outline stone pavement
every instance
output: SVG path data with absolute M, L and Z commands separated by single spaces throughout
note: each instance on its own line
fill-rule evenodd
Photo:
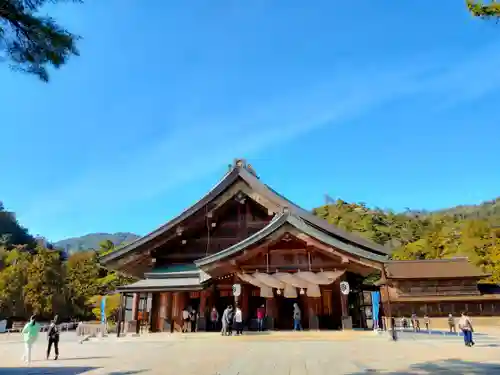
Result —
M 350 375 L 367 374 L 412 375 L 423 374 L 444 374 L 459 375 L 500 374 L 500 338 L 488 335 L 477 336 L 475 348 L 466 348 L 459 337 L 429 337 L 409 333 L 401 335 L 401 341 L 391 342 L 387 334 L 377 335 L 371 332 L 277 332 L 263 335 L 245 335 L 241 337 L 222 337 L 217 334 L 201 334 L 174 335 L 154 334 L 137 338 L 129 337 L 117 339 L 113 337 L 91 341 L 80 344 L 68 334 L 61 344 L 61 355 L 58 361 L 44 360 L 45 340 L 40 340 L 35 346 L 31 368 L 24 367 L 20 359 L 23 347 L 21 342 L 0 341 L 0 375 L 11 374 L 48 374 L 67 375 L 74 374 L 91 375 L 150 374 L 173 375 L 299 375 L 346 374 Z

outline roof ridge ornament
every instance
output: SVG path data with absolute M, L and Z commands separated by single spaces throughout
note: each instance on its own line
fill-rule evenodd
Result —
M 258 177 L 254 169 L 251 164 L 247 163 L 246 159 L 242 158 L 235 158 L 232 165 L 230 165 L 230 170 L 232 169 L 239 168 L 244 169 L 248 172 L 254 176 L 258 178 Z

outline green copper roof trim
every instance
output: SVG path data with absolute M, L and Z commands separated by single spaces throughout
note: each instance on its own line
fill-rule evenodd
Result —
M 162 267 L 155 268 L 148 272 L 149 273 L 167 273 L 188 272 L 194 272 L 199 270 L 197 266 L 193 263 L 190 263 L 186 264 L 179 264 Z

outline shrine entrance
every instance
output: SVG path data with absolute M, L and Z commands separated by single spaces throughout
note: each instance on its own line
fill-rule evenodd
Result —
M 276 296 L 276 303 L 277 311 L 275 319 L 275 329 L 280 330 L 293 330 L 294 324 L 293 320 L 294 308 L 294 304 L 297 303 L 300 309 L 301 313 L 301 324 L 303 329 L 308 329 L 309 327 L 307 323 L 308 321 L 306 314 L 307 312 L 306 305 L 300 295 L 296 298 L 287 298 L 282 295 Z

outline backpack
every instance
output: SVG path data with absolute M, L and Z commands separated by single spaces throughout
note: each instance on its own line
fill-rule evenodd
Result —
M 49 329 L 49 336 L 51 339 L 55 339 L 59 337 L 59 329 L 57 325 L 52 323 Z

